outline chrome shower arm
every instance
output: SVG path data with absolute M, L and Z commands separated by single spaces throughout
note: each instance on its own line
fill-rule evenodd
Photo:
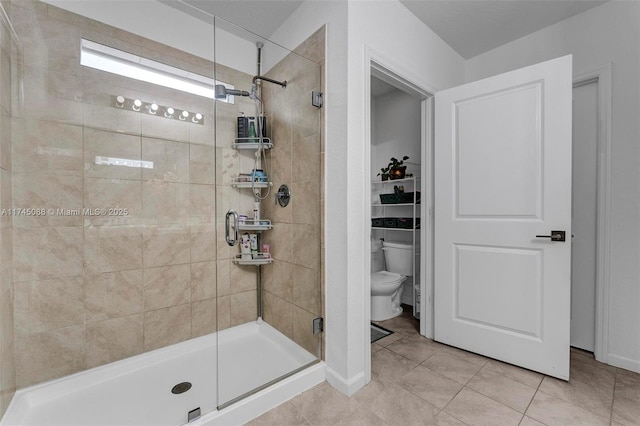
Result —
M 264 76 L 257 75 L 255 76 L 254 76 L 252 80 L 252 84 L 256 84 L 258 80 L 262 81 L 266 81 L 272 83 L 277 84 L 283 87 L 285 89 L 287 85 L 287 81 L 282 82 L 275 80 L 269 78 Z

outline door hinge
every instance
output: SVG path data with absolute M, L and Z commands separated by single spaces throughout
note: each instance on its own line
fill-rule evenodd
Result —
M 312 91 L 312 105 L 319 108 L 323 106 L 323 93 L 318 91 Z
M 324 331 L 324 321 L 322 317 L 318 317 L 313 320 L 313 326 L 312 324 L 313 329 L 313 333 L 314 335 L 320 333 Z

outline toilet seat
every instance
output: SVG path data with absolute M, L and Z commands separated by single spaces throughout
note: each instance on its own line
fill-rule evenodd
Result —
M 403 276 L 399 274 L 391 272 L 385 271 L 380 271 L 371 274 L 371 286 L 374 287 L 374 286 L 380 289 L 384 287 L 396 287 L 397 289 L 399 283 L 403 280 Z
M 371 274 L 371 290 L 372 296 L 383 295 L 393 295 L 401 286 L 406 279 L 406 277 L 399 274 L 386 271 L 379 271 Z

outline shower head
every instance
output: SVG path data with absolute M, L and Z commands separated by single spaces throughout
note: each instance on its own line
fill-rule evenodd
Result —
M 228 95 L 241 96 L 250 96 L 250 93 L 245 91 L 232 89 L 228 89 L 225 85 L 217 84 L 219 85 L 215 85 L 215 99 L 225 99 Z

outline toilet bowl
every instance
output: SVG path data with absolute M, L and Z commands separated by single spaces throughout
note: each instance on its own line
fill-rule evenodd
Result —
M 411 244 L 397 243 L 383 241 L 382 246 L 372 244 L 372 268 L 377 269 L 378 263 L 373 263 L 381 248 L 385 258 L 386 270 L 371 272 L 371 319 L 375 321 L 383 321 L 400 315 L 403 311 L 401 306 L 402 284 L 412 272 L 412 259 L 413 248 Z
M 371 274 L 371 320 L 376 321 L 383 321 L 400 315 L 403 311 L 400 302 L 403 289 L 402 284 L 406 279 L 406 277 L 392 272 L 384 271 L 380 271 Z

